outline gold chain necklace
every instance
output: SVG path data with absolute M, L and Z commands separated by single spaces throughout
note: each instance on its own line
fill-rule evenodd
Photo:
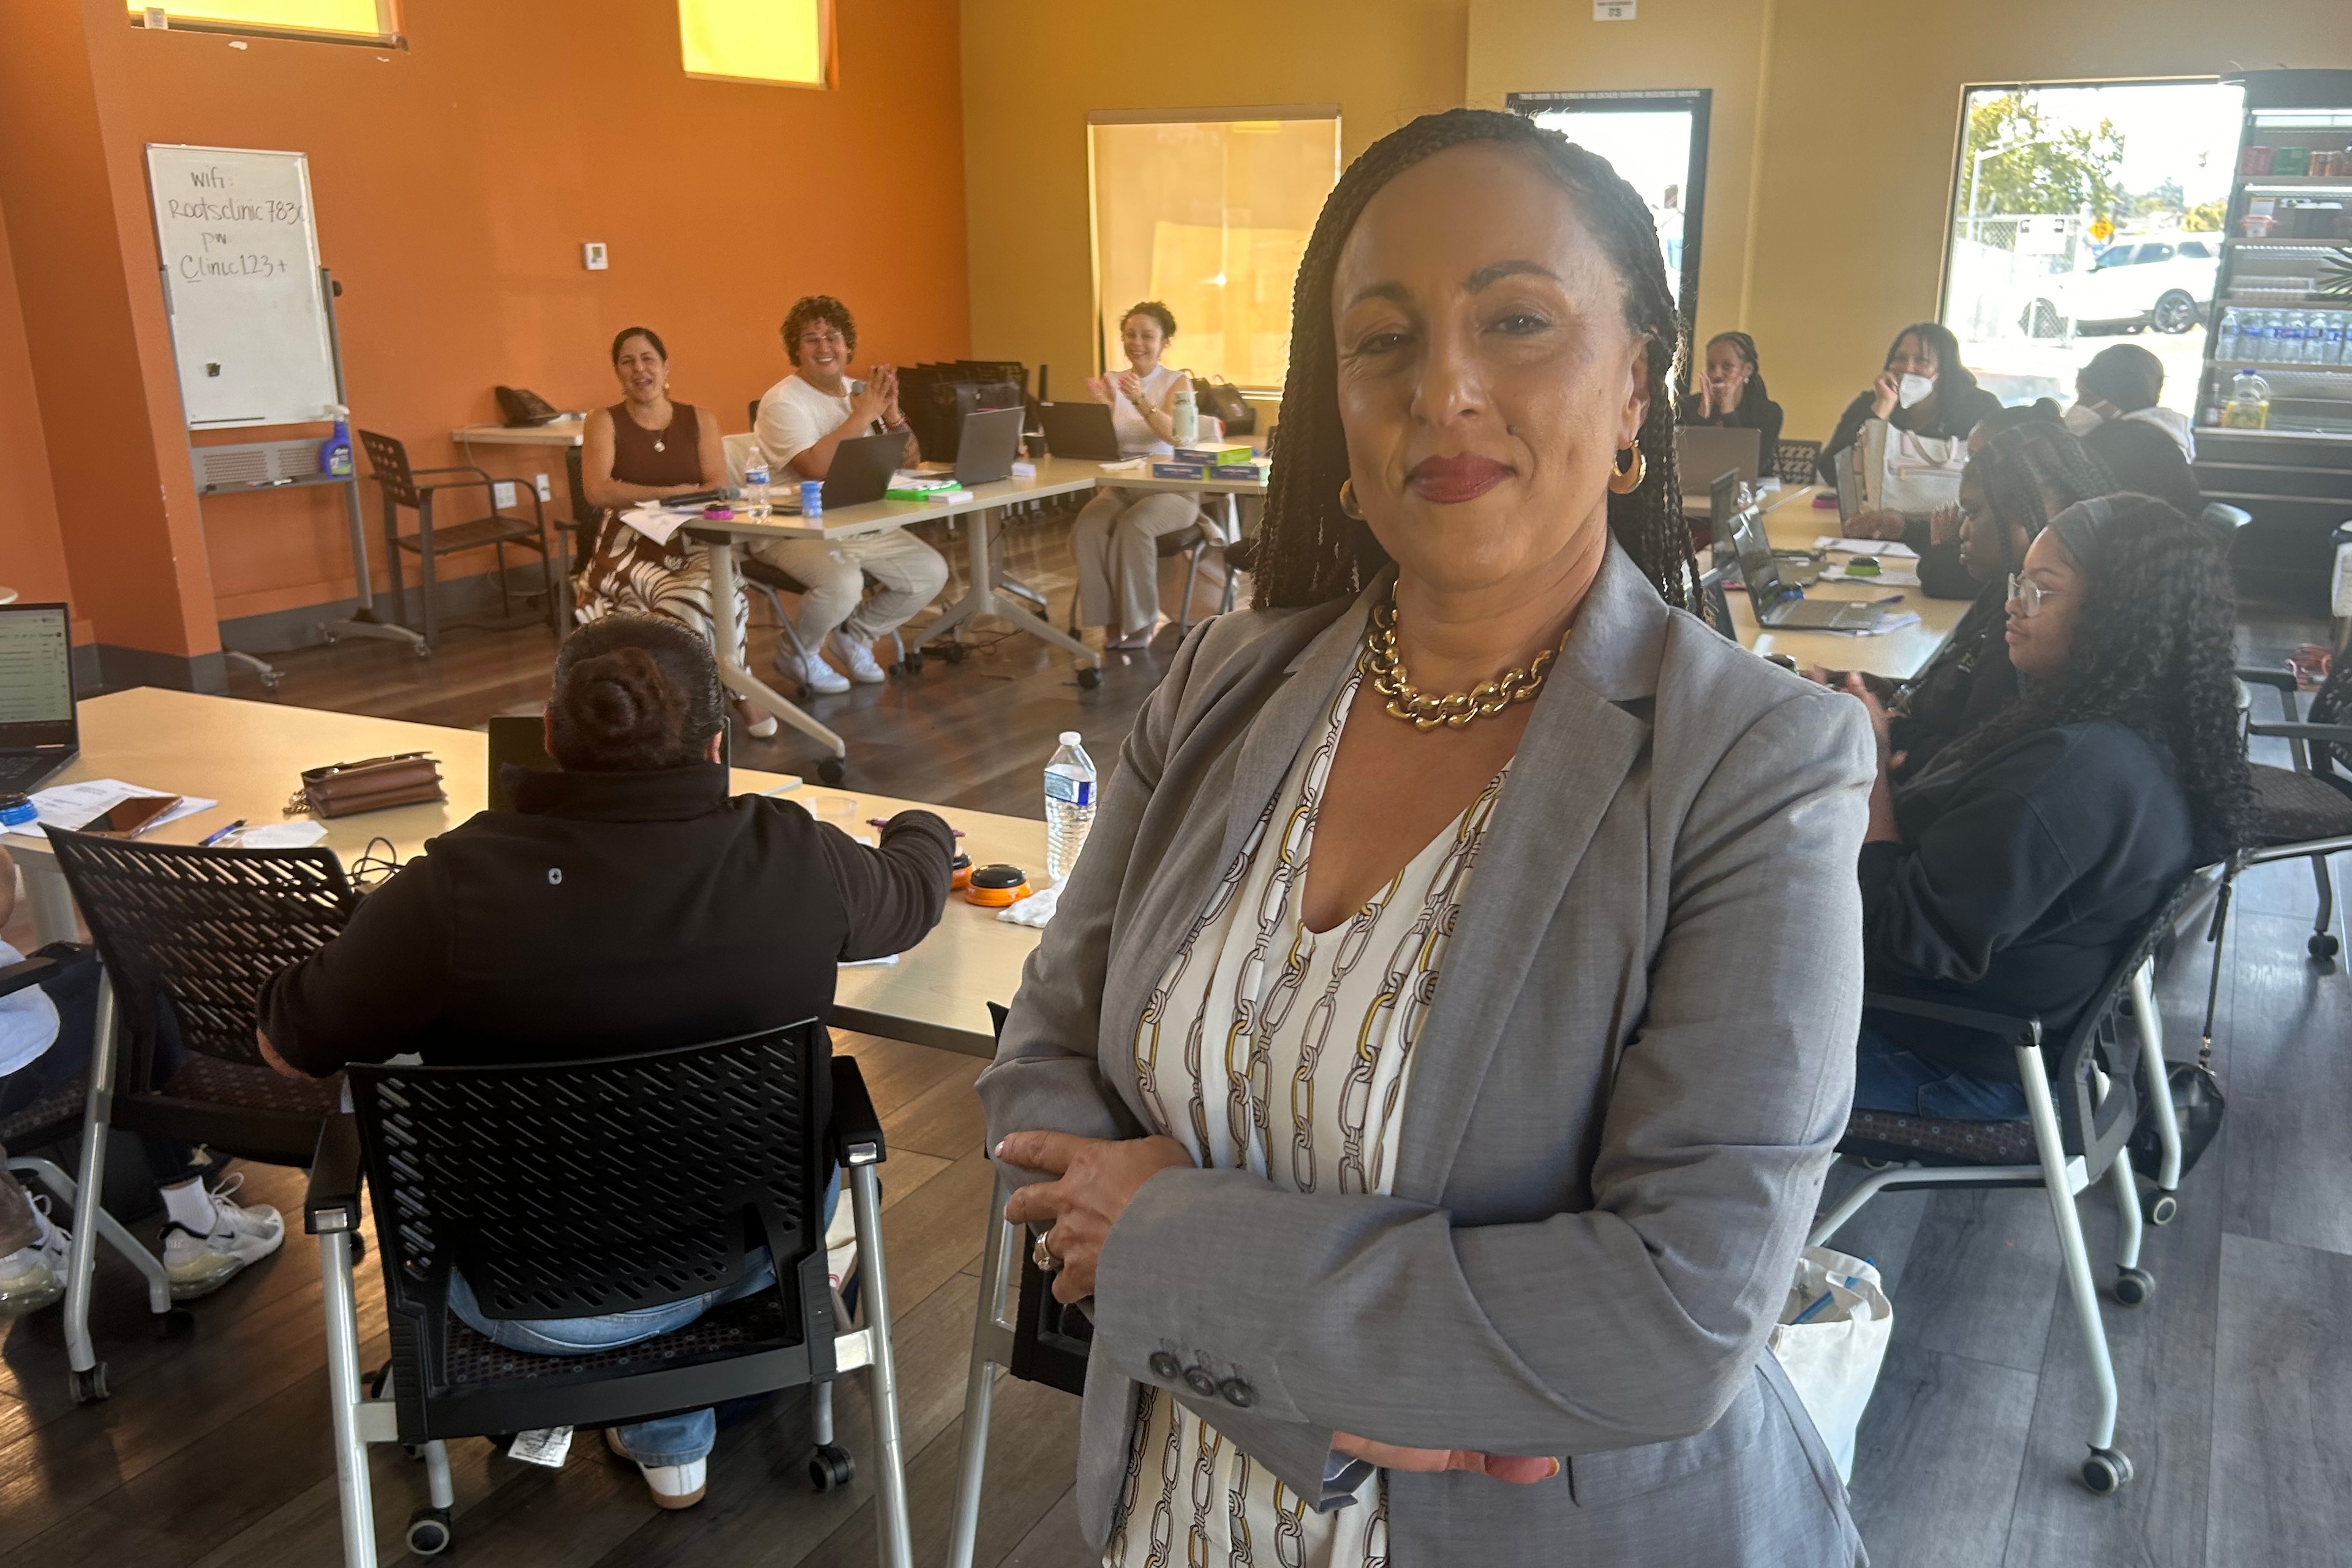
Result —
M 1384 711 L 1425 731 L 1442 724 L 1463 729 L 1477 718 L 1496 716 L 1514 703 L 1532 700 L 1540 690 L 1556 657 L 1555 649 L 1545 649 L 1526 668 L 1514 668 L 1467 691 L 1433 697 L 1414 689 L 1396 651 L 1396 607 L 1392 597 L 1374 608 L 1366 645 L 1358 659 L 1359 668 L 1386 701 Z

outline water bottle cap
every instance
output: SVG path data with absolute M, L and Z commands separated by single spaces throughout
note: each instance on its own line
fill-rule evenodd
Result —
M 1061 731 L 1058 736 L 1059 744 L 1068 746 L 1077 746 L 1082 744 L 1082 734 L 1077 731 Z

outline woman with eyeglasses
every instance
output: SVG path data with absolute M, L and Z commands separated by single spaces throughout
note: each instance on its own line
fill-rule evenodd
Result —
M 1855 679 L 1848 687 L 1869 707 L 1882 753 L 1860 865 L 1869 977 L 1957 1003 L 2038 1015 L 2046 1039 L 2063 1039 L 2149 913 L 2191 868 L 2219 859 L 2241 841 L 2249 786 L 2233 701 L 2233 606 L 2218 548 L 2202 528 L 2157 499 L 2128 492 L 2068 506 L 2035 538 L 2009 584 L 2004 640 L 2021 690 L 2007 707 L 1900 786 L 1894 780 L 1886 714 Z M 1859 1043 L 1855 1108 L 1949 1120 L 2019 1120 L 2027 1110 L 2009 1047 L 1997 1039 L 1926 1020 L 1865 1013 Z

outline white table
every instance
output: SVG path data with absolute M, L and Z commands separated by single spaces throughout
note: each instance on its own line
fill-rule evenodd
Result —
M 299 772 L 306 767 L 402 751 L 428 751 L 440 763 L 447 801 L 330 820 L 324 843 L 349 865 L 374 837 L 388 839 L 399 859 L 415 856 L 428 838 L 471 817 L 487 804 L 488 738 L 483 732 L 155 689 L 135 689 L 79 702 L 81 755 L 51 783 L 110 776 L 136 785 L 217 799 L 218 807 L 167 825 L 145 837 L 152 842 L 192 844 L 239 816 L 255 825 L 278 822 Z M 830 1020 L 841 1026 L 986 1057 L 995 1049 L 987 1003 L 1010 1001 L 1039 931 L 1003 922 L 953 893 L 939 927 L 895 964 L 844 968 Z M 977 864 L 1008 861 L 1041 879 L 1045 858 L 1043 822 L 928 805 L 968 835 L 961 845 Z M 46 839 L 10 834 L 0 840 L 22 869 L 38 942 L 75 940 L 78 929 L 69 894 Z M 808 805 L 835 792 L 804 786 L 797 777 L 738 768 L 731 776 L 735 791 L 782 794 Z M 916 803 L 862 794 L 853 796 L 855 820 L 886 816 Z
M 1931 598 L 1916 586 L 1889 587 L 1868 583 L 1822 583 L 1806 585 L 1805 596 L 1832 601 L 1881 600 L 1895 593 L 1902 595 L 1898 609 L 1918 613 L 1919 622 L 1879 636 L 1855 637 L 1820 631 L 1766 630 L 1757 624 L 1746 594 L 1734 591 L 1727 595 L 1740 642 L 1760 655 L 1781 655 L 1800 665 L 1860 671 L 1902 680 L 1918 674 L 1942 647 L 1973 601 Z M 1768 540 L 1777 551 L 1810 551 L 1815 539 L 1838 533 L 1838 512 L 1811 505 L 1819 486 L 1788 490 L 1764 513 Z
M 523 447 L 581 447 L 584 440 L 584 417 L 569 416 L 542 425 L 518 426 L 492 424 L 467 425 L 452 429 L 451 438 L 457 445 L 468 447 L 478 445 Z

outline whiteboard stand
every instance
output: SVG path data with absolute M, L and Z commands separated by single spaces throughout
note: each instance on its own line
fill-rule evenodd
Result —
M 320 439 L 303 438 L 209 446 L 190 445 L 190 456 L 199 495 L 208 497 L 332 484 L 344 489 L 356 586 L 356 605 L 351 616 L 320 623 L 322 639 L 331 644 L 347 637 L 405 642 L 419 658 L 430 657 L 431 648 L 416 632 L 382 619 L 375 611 L 357 463 L 349 476 L 336 476 L 320 468 Z M 318 273 L 332 356 L 335 401 L 346 407 L 334 302 L 339 288 L 323 266 Z M 236 649 L 224 649 L 224 658 L 257 675 L 269 692 L 276 692 L 282 672 L 257 656 Z

